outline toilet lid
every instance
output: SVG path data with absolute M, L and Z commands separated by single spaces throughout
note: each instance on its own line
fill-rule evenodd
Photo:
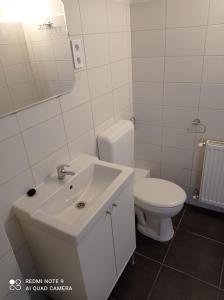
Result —
M 155 178 L 143 178 L 136 181 L 134 185 L 134 195 L 138 204 L 141 206 L 141 202 L 144 205 L 151 205 L 157 207 L 174 207 L 184 203 L 186 199 L 186 193 L 182 188 L 175 184 L 166 180 L 159 179 Z

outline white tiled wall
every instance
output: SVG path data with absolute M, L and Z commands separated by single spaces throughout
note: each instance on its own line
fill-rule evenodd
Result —
M 0 124 L 0 216 L 4 223 L 6 230 L 22 272 L 25 277 L 33 270 L 33 264 L 25 241 L 18 224 L 11 211 L 12 203 L 32 187 L 40 184 L 53 172 L 58 164 L 68 162 L 75 158 L 81 151 L 91 154 L 96 154 L 96 135 L 121 118 L 130 118 L 132 108 L 131 73 L 130 16 L 130 7 L 126 1 L 104 0 L 64 0 L 65 8 L 70 36 L 79 38 L 83 41 L 86 65 L 79 71 L 75 71 L 75 81 L 73 91 L 64 96 L 38 105 L 1 119 Z
M 187 129 L 191 127 L 192 119 L 199 117 L 207 127 L 205 137 L 210 138 L 224 139 L 224 38 L 224 2 L 220 0 L 133 0 L 131 6 L 132 46 L 133 66 L 133 92 L 134 112 L 137 121 L 136 130 L 136 164 L 142 167 L 151 167 L 152 175 L 171 180 L 183 186 L 187 191 L 199 186 L 203 155 L 197 146 L 197 140 L 203 136 L 189 133 Z

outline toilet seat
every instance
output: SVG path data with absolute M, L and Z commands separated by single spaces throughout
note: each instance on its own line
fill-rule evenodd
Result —
M 136 205 L 145 209 L 149 208 L 149 206 L 156 208 L 173 208 L 181 205 L 185 202 L 186 198 L 186 193 L 182 188 L 175 184 L 169 181 L 155 178 L 141 178 L 134 183 L 134 191 L 135 201 Z

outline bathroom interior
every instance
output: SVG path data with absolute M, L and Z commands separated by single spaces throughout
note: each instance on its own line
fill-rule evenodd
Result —
M 170 300 L 224 300 L 224 44 L 224 0 L 0 0 L 0 300 Z

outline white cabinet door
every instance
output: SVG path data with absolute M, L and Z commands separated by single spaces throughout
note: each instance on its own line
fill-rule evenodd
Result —
M 133 253 L 136 246 L 135 225 L 134 203 L 133 194 L 133 186 L 131 183 L 120 195 L 114 203 L 111 216 L 112 218 L 112 225 L 113 231 L 114 243 L 116 262 L 116 267 L 119 276 L 122 271 L 128 260 Z
M 116 269 L 113 244 L 113 237 L 111 225 L 111 215 L 106 213 L 100 218 L 96 224 L 94 224 L 92 229 L 87 235 L 78 247 L 80 262 L 84 280 L 86 289 L 87 299 L 90 300 L 105 300 L 112 288 L 116 279 Z

